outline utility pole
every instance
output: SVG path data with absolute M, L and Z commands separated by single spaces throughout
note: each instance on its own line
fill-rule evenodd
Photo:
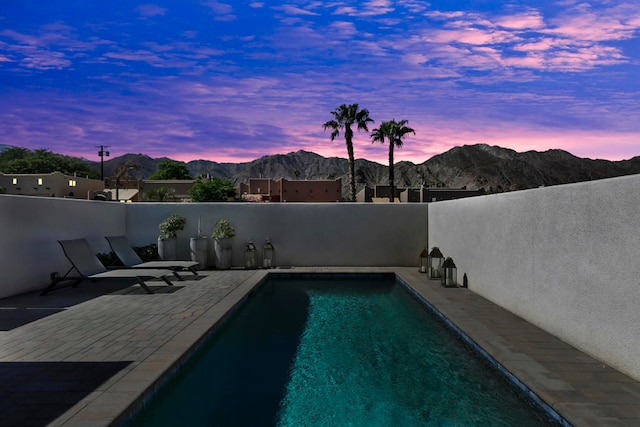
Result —
M 110 146 L 105 146 L 101 145 L 99 146 L 95 146 L 100 148 L 100 150 L 98 153 L 101 159 L 101 180 L 105 181 L 104 180 L 104 156 L 109 157 L 109 151 L 104 150 Z

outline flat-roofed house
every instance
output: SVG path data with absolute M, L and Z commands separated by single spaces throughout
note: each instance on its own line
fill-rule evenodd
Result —
M 340 202 L 342 195 L 342 179 L 328 180 L 292 180 L 282 179 L 278 180 L 258 178 L 251 178 L 248 184 L 240 184 L 240 192 L 242 199 L 246 201 L 263 202 L 303 202 L 307 203 L 320 202 Z
M 60 172 L 45 173 L 39 174 L 7 174 L 0 172 L 0 186 L 4 187 L 7 194 L 50 197 L 57 197 L 83 199 L 93 199 L 95 194 L 101 193 L 104 189 L 104 182 L 100 180 L 72 175 L 67 175 Z

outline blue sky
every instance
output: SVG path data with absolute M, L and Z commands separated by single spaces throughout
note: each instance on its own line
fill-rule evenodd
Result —
M 303 149 L 327 156 L 347 157 L 343 138 L 332 142 L 322 125 L 338 105 L 356 103 L 369 110 L 375 127 L 383 120 L 406 119 L 416 131 L 395 154 L 395 159 L 420 163 L 457 145 L 483 143 L 524 151 L 560 148 L 582 157 L 620 160 L 640 155 L 640 1 L 626 0 L 422 1 L 415 0 L 329 1 L 157 1 L 144 3 L 116 0 L 105 2 L 32 0 L 2 0 L 0 10 L 0 143 L 98 159 L 96 145 L 107 145 L 111 155 L 142 153 L 187 161 L 197 159 L 239 162 Z M 354 140 L 355 157 L 387 163 L 387 147 L 371 143 L 368 133 L 357 133 Z

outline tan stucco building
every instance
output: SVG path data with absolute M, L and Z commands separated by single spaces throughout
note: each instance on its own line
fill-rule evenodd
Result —
M 7 174 L 0 172 L 0 186 L 5 188 L 7 194 L 49 197 L 58 197 L 82 199 L 93 199 L 96 194 L 104 191 L 104 181 L 71 175 L 68 175 L 57 172 L 38 174 Z
M 277 180 L 260 178 L 256 179 L 251 178 L 248 184 L 240 184 L 239 192 L 243 200 L 249 201 L 278 202 L 340 202 L 342 195 L 342 183 L 341 179 L 331 180 L 291 180 L 283 179 Z

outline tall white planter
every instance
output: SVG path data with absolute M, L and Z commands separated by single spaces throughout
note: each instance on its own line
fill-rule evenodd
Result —
M 195 238 L 190 238 L 190 247 L 191 261 L 198 262 L 198 266 L 201 270 L 208 267 L 208 249 L 209 243 L 208 238 L 204 237 L 199 237 Z
M 158 253 L 161 259 L 166 260 L 177 260 L 177 238 L 162 239 L 158 238 Z
M 215 268 L 222 270 L 228 269 L 231 267 L 232 251 L 231 242 L 231 238 L 222 238 L 218 239 L 214 239 L 214 254 Z

